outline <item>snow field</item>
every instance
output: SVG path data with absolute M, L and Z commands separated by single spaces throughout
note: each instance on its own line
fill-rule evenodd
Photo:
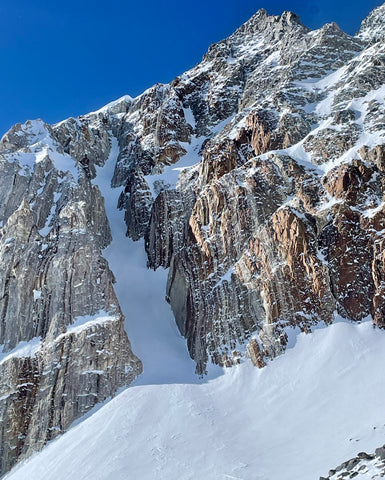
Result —
M 50 444 L 40 453 L 23 463 L 6 476 L 7 480 L 31 479 L 60 480 L 72 478 L 75 473 L 78 480 L 125 480 L 129 479 L 152 480 L 220 480 L 230 479 L 255 480 L 302 480 L 317 479 L 332 467 L 364 450 L 371 452 L 383 442 L 385 430 L 385 381 L 381 366 L 385 358 L 385 332 L 375 330 L 369 321 L 357 325 L 341 322 L 308 335 L 300 334 L 294 347 L 259 371 L 247 362 L 227 371 L 222 376 L 202 384 L 141 385 L 128 388 L 92 416 Z

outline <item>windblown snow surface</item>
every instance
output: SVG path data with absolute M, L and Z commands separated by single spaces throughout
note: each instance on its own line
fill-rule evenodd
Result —
M 5 479 L 14 480 L 196 480 L 316 480 L 334 466 L 364 450 L 371 451 L 385 442 L 385 382 L 383 366 L 385 362 L 385 332 L 374 329 L 370 321 L 354 324 L 338 320 L 330 327 L 317 329 L 311 335 L 299 334 L 286 353 L 259 370 L 246 361 L 238 366 L 227 370 L 213 369 L 206 378 L 200 379 L 194 373 L 194 365 L 187 353 L 185 342 L 178 333 L 170 310 L 164 299 L 166 271 L 148 272 L 142 242 L 134 243 L 126 238 L 122 212 L 115 210 L 120 190 L 111 189 L 110 182 L 117 153 L 117 143 L 114 139 L 109 160 L 99 172 L 96 181 L 105 197 L 114 241 L 104 252 L 117 279 L 116 290 L 127 321 L 127 330 L 134 351 L 143 361 L 144 373 L 132 386 L 122 392 L 88 418 L 48 445 L 44 450 L 18 465 Z

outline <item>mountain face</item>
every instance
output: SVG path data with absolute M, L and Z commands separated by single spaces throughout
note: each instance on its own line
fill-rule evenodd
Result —
M 293 12 L 271 17 L 262 9 L 230 37 L 210 47 L 202 62 L 167 85 L 157 84 L 135 99 L 126 96 L 98 111 L 50 126 L 39 120 L 15 125 L 0 141 L 0 296 L 2 358 L 0 362 L 1 472 L 8 471 L 19 458 L 28 455 L 65 430 L 76 419 L 135 379 L 143 369 L 132 350 L 124 328 L 124 317 L 113 289 L 114 277 L 102 252 L 112 239 L 96 174 L 112 153 L 111 145 L 117 141 L 119 151 L 110 187 L 122 189 L 117 208 L 124 210 L 128 236 L 135 241 L 144 237 L 149 269 L 169 268 L 165 294 L 199 374 L 204 374 L 209 362 L 231 367 L 246 355 L 259 367 L 285 350 L 291 331 L 310 332 L 316 324 L 331 324 L 337 315 L 354 322 L 371 316 L 375 325 L 385 327 L 384 191 L 385 187 L 385 4 L 371 13 L 355 38 L 343 33 L 334 22 L 311 32 Z

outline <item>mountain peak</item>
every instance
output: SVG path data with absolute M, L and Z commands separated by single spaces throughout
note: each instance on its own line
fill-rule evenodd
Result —
M 267 11 L 263 8 L 259 10 L 235 32 L 235 36 L 238 33 L 259 33 L 264 31 L 267 29 L 272 29 L 282 33 L 285 31 L 300 27 L 307 28 L 302 23 L 299 16 L 290 11 L 285 11 L 280 15 L 269 15 Z
M 384 40 L 385 36 L 385 3 L 384 3 L 373 10 L 363 21 L 360 29 L 357 35 L 362 40 L 367 44 L 371 45 L 379 41 Z

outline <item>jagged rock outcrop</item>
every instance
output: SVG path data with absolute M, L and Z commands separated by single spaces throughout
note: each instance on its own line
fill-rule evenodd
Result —
M 381 140 L 385 122 L 380 121 L 383 104 L 379 94 L 373 94 L 385 81 L 381 67 L 383 45 L 368 37 L 372 25 L 382 23 L 381 7 L 368 18 L 356 38 L 346 35 L 334 22 L 311 32 L 294 13 L 285 12 L 280 16 L 269 16 L 263 8 L 227 39 L 212 46 L 199 65 L 177 78 L 169 85 L 157 84 L 136 99 L 124 98 L 82 120 L 89 125 L 97 118 L 102 125 L 109 125 L 119 142 L 120 149 L 113 184 L 125 186 L 118 205 L 126 211 L 127 234 L 135 239 L 145 236 L 149 268 L 170 268 L 166 297 L 171 304 L 179 329 L 187 339 L 190 354 L 197 363 L 197 371 L 203 373 L 208 360 L 224 365 L 232 362 L 232 350 L 255 332 L 261 332 L 255 339 L 264 357 L 273 357 L 286 347 L 286 328 L 297 326 L 308 332 L 318 322 L 332 323 L 335 313 L 357 321 L 370 314 L 382 326 L 382 257 L 378 235 L 382 212 L 372 210 L 381 205 L 383 193 Z M 178 178 L 172 166 L 176 163 L 186 168 Z M 91 128 L 93 143 L 104 136 Z M 66 145 L 65 135 L 61 134 L 61 143 Z
M 307 332 L 318 322 L 332 323 L 336 313 L 352 320 L 360 320 L 370 314 L 382 326 L 382 267 L 379 240 L 383 192 L 382 147 L 384 124 L 379 117 L 383 101 L 374 93 L 383 83 L 381 64 L 383 44 L 369 42 L 362 33 L 352 38 L 333 23 L 311 32 L 291 13 L 271 17 L 262 9 L 229 38 L 211 47 L 202 63 L 173 82 L 183 106 L 193 113 L 193 134 L 207 137 L 199 151 L 199 167 L 191 167 L 192 176 L 181 177 L 174 190 L 156 197 L 145 236 L 150 268 L 170 267 L 167 294 L 181 332 L 186 336 L 191 355 L 196 360 L 198 372 L 204 372 L 207 361 L 223 364 L 231 364 L 232 350 L 256 331 L 260 331 L 248 353 L 260 363 L 284 350 L 287 340 L 285 328 L 298 326 Z
M 374 454 L 369 454 L 365 452 L 359 452 L 356 457 L 350 459 L 344 462 L 340 465 L 330 470 L 327 477 L 320 477 L 319 480 L 340 480 L 353 478 L 364 479 L 371 479 L 380 478 L 385 476 L 385 445 L 376 449 Z

